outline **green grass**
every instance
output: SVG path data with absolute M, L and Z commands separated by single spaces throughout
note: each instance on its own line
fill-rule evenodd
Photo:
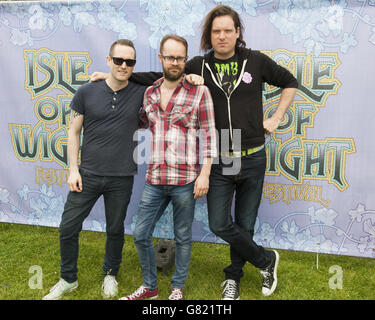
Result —
M 241 300 L 344 300 L 375 299 L 375 291 L 372 286 L 375 282 L 374 259 L 323 254 L 319 254 L 319 266 L 317 270 L 316 261 L 317 254 L 313 253 L 279 250 L 280 262 L 278 275 L 279 283 L 275 293 L 269 297 L 263 297 L 261 293 L 261 276 L 256 268 L 247 263 L 244 269 L 245 274 L 241 282 Z M 0 223 L 0 300 L 40 300 L 59 279 L 59 234 L 56 228 Z M 194 242 L 190 269 L 184 293 L 187 300 L 215 300 L 221 298 L 221 289 L 220 285 L 223 280 L 223 268 L 229 264 L 229 247 L 224 245 Z M 105 233 L 82 231 L 80 235 L 80 254 L 78 263 L 79 273 L 79 288 L 65 297 L 66 300 L 92 300 L 103 299 L 101 294 L 102 274 L 102 266 L 104 254 Z M 126 236 L 121 269 L 117 277 L 119 285 L 119 297 L 133 292 L 142 282 L 138 256 L 131 236 Z M 170 275 L 166 276 L 158 272 L 159 300 L 166 300 L 170 292 Z M 342 289 L 330 289 L 329 282 L 334 273 L 329 273 L 329 268 L 334 265 L 340 266 L 343 272 L 342 281 Z M 36 273 L 29 273 L 30 266 L 40 266 L 43 273 L 42 289 L 31 289 L 28 282 Z

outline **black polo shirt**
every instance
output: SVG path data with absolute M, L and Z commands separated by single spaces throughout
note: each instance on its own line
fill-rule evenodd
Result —
M 81 150 L 81 161 L 80 168 L 93 174 L 101 176 L 129 176 L 137 173 L 137 165 L 133 158 L 133 151 L 136 145 L 136 141 L 133 141 L 134 132 L 138 129 L 138 114 L 142 104 L 145 87 L 130 81 L 126 87 L 116 92 L 111 89 L 104 81 L 91 82 L 81 86 L 77 91 L 72 100 L 70 108 L 84 115 L 83 128 L 83 138 Z

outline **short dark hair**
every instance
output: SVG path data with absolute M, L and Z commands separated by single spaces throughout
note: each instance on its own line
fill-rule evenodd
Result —
M 134 58 L 136 58 L 136 50 L 132 41 L 127 39 L 120 39 L 116 41 L 111 45 L 109 52 L 109 56 L 113 57 L 113 52 L 116 45 L 119 45 L 128 46 L 132 48 L 133 48 L 134 52 Z
M 246 43 L 243 39 L 243 25 L 239 15 L 235 10 L 228 6 L 224 5 L 218 5 L 209 12 L 206 17 L 202 29 L 202 33 L 200 45 L 200 49 L 204 51 L 208 51 L 208 50 L 212 49 L 211 37 L 212 25 L 213 21 L 216 17 L 228 15 L 232 17 L 234 23 L 235 29 L 239 28 L 239 36 L 236 43 L 236 47 L 245 47 Z
M 164 45 L 167 40 L 172 39 L 178 42 L 180 42 L 185 46 L 186 52 L 186 56 L 188 52 L 188 44 L 185 38 L 182 37 L 175 34 L 166 34 L 162 39 L 160 43 L 160 53 L 162 53 L 162 50 Z

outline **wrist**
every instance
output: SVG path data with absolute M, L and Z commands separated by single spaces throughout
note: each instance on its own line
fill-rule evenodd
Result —
M 284 117 L 284 115 L 279 115 L 275 113 L 271 118 L 276 121 L 281 122 L 283 121 Z
M 73 166 L 70 166 L 69 169 L 69 173 L 75 173 L 79 172 L 79 169 L 77 165 Z
M 210 174 L 210 172 L 200 172 L 199 177 L 205 178 L 209 178 Z

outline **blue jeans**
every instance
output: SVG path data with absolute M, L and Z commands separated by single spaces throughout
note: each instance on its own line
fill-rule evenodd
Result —
M 173 208 L 173 212 L 174 234 L 176 243 L 175 262 L 175 270 L 172 279 L 171 287 L 183 289 L 185 280 L 187 278 L 190 261 L 192 245 L 192 225 L 194 218 L 194 214 L 195 202 L 193 193 L 194 187 L 194 182 L 182 186 L 166 185 L 151 185 L 146 183 L 139 206 L 139 210 L 134 233 L 134 240 L 137 250 L 142 270 L 143 280 L 143 285 L 153 290 L 157 287 L 157 270 L 155 252 L 152 240 L 152 236 L 156 224 L 163 214 L 170 201 L 172 202 Z
M 60 234 L 61 274 L 61 278 L 70 283 L 77 280 L 77 264 L 79 249 L 79 233 L 82 229 L 83 222 L 100 196 L 104 197 L 106 223 L 106 233 L 107 237 L 106 242 L 103 269 L 103 274 L 117 275 L 122 259 L 122 252 L 124 241 L 124 222 L 128 205 L 131 198 L 134 176 L 118 177 L 106 177 L 94 175 L 80 170 L 83 188 L 82 192 L 69 192 L 62 217 L 59 229 Z
M 242 157 L 240 161 L 241 165 L 239 172 L 232 175 L 227 175 L 223 174 L 223 169 L 226 165 L 221 162 L 212 166 L 210 178 L 210 187 L 207 196 L 209 227 L 213 233 L 229 243 L 230 247 L 230 251 L 231 265 L 224 269 L 226 279 L 232 279 L 239 282 L 243 274 L 242 268 L 247 261 L 251 263 L 258 268 L 263 268 L 268 266 L 271 262 L 270 253 L 253 241 L 254 227 L 261 198 L 266 165 L 266 154 L 264 149 L 250 155 Z M 235 192 L 235 199 L 234 222 L 231 213 L 232 203 Z

